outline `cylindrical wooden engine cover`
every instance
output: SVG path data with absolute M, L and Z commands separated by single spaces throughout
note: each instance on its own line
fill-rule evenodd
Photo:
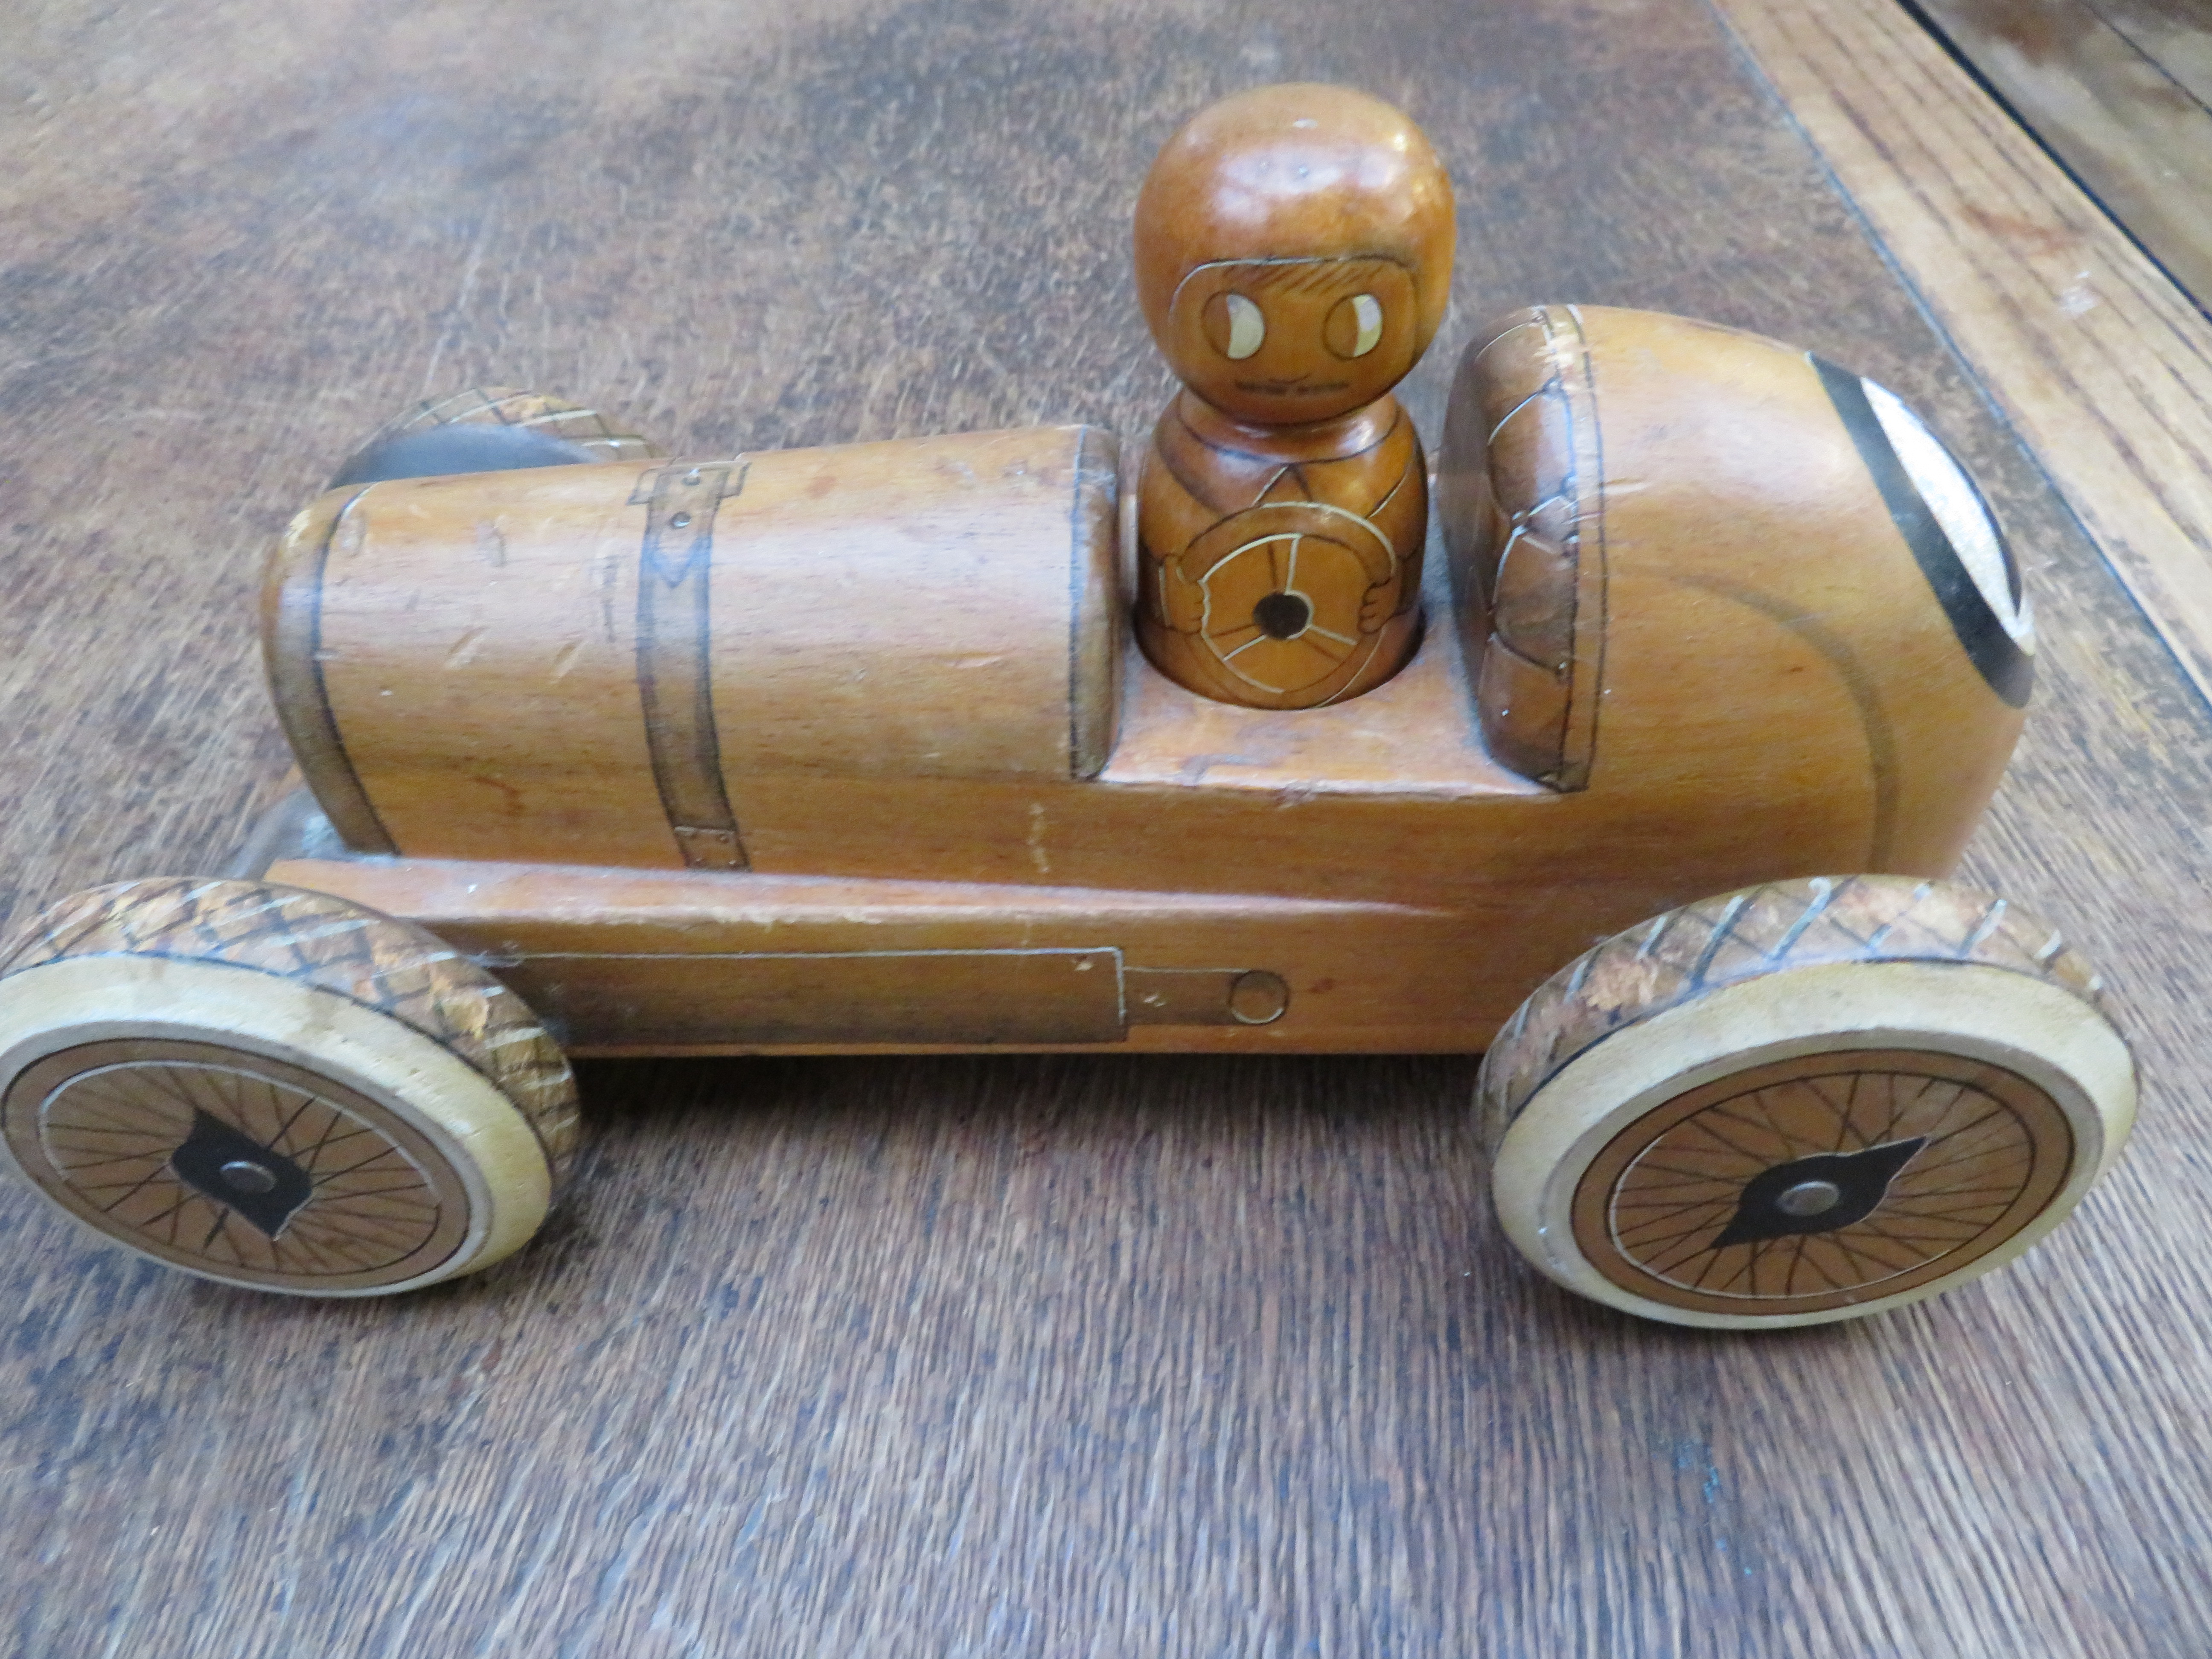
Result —
M 338 832 L 356 849 L 431 856 L 744 869 L 744 803 L 782 776 L 1060 780 L 1095 773 L 1113 744 L 1121 621 L 1115 553 L 1117 457 L 1110 434 L 1066 427 L 641 465 L 617 463 L 387 482 L 330 491 L 294 520 L 271 559 L 264 590 L 264 650 L 278 709 L 303 773 Z

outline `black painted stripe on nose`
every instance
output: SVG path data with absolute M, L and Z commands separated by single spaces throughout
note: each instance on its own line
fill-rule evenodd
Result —
M 1978 586 L 1960 554 L 1911 478 L 1875 412 L 1860 377 L 1810 353 L 1808 358 L 1881 494 L 1893 522 L 1931 586 L 1963 648 L 1991 689 L 2010 707 L 2024 707 L 2030 695 L 2034 678 L 2033 659 L 2010 635 Z M 2006 563 L 2008 582 L 2018 588 L 2018 564 L 1976 485 L 1976 498 L 1989 518 Z

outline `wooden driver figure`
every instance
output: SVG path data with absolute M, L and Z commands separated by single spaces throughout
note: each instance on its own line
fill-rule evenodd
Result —
M 1272 708 L 1311 708 L 1363 693 L 1394 675 L 1416 647 L 1427 491 L 1423 454 L 1409 419 L 1391 392 L 1430 343 L 1446 310 L 1455 228 L 1450 182 L 1425 136 L 1395 107 L 1344 87 L 1292 83 L 1241 92 L 1204 110 L 1168 141 L 1144 181 L 1134 215 L 1138 296 L 1153 337 L 1185 387 L 1158 421 L 1145 457 L 1139 489 L 1138 636 L 1153 664 L 1184 687 L 1224 701 Z

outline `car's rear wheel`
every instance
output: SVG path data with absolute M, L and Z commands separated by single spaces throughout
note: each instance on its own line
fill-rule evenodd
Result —
M 0 1146 L 35 1188 L 78 1221 L 143 1255 L 225 1283 L 299 1294 L 357 1297 L 413 1289 L 488 1267 L 522 1245 L 541 1223 L 573 1154 L 577 1121 L 574 1083 L 558 1048 L 514 994 L 422 930 L 321 894 L 245 882 L 168 879 L 122 884 L 79 894 L 47 911 L 0 957 Z
M 1655 1320 L 1713 1328 L 1780 1327 L 1852 1318 L 1929 1297 L 2011 1261 L 2060 1222 L 2116 1155 L 2133 1120 L 2136 1081 L 2126 1045 L 2099 1008 L 2100 981 L 2053 928 L 2003 901 L 1951 884 L 1861 876 L 1775 884 L 1686 907 L 1605 942 L 1534 993 L 1486 1055 L 1477 1093 L 1500 1219 L 1515 1244 L 1542 1271 L 1582 1294 Z
M 621 430 L 601 412 L 544 394 L 504 387 L 478 387 L 422 402 L 381 427 L 343 465 L 331 480 L 330 488 L 399 479 L 572 465 L 653 459 L 661 452 L 645 439 Z

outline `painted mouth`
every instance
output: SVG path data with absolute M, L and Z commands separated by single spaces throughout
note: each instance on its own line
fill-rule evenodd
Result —
M 1234 384 L 1239 392 L 1273 396 L 1321 395 L 1342 392 L 1348 389 L 1349 382 L 1343 381 L 1309 384 L 1302 380 L 1291 381 L 1238 381 Z

